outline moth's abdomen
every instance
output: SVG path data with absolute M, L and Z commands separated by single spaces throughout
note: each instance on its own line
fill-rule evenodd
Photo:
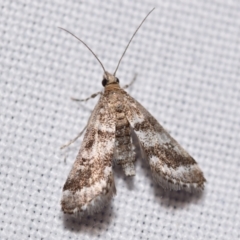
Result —
M 132 142 L 130 125 L 123 111 L 124 106 L 122 102 L 118 101 L 115 105 L 116 115 L 116 120 L 115 149 L 114 158 L 115 162 L 117 165 L 121 165 L 126 176 L 134 176 L 135 174 L 135 168 L 134 166 L 135 158 L 134 146 Z

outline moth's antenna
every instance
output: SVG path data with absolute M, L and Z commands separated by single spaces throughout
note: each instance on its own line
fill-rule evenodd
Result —
M 118 69 L 122 59 L 126 52 L 132 40 L 136 34 L 139 29 L 147 18 L 155 8 L 153 8 L 146 16 L 142 21 L 141 23 L 136 30 L 130 40 L 123 53 L 119 61 L 116 69 L 113 75 L 115 76 L 116 73 Z
M 104 71 L 105 74 L 106 71 L 102 63 L 97 56 L 91 49 L 88 45 L 75 35 L 69 31 L 63 28 L 59 27 L 57 27 L 65 31 L 70 34 L 77 39 L 86 46 L 89 50 L 94 56 L 95 57 L 102 67 Z

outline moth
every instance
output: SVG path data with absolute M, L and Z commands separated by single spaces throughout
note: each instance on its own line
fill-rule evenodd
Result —
M 63 212 L 69 214 L 90 215 L 101 210 L 110 200 L 116 193 L 113 174 L 113 164 L 120 165 L 126 176 L 135 176 L 135 170 L 134 163 L 136 159 L 131 132 L 133 130 L 138 138 L 142 151 L 144 152 L 152 173 L 153 178 L 163 189 L 173 190 L 200 191 L 204 189 L 205 178 L 197 163 L 139 102 L 133 98 L 123 89 L 129 86 L 121 88 L 119 84 L 119 80 L 116 75 L 119 65 L 127 49 L 138 30 L 149 15 L 155 9 L 152 9 L 143 20 L 134 33 L 123 53 L 113 74 L 107 72 L 99 59 L 93 51 L 83 41 L 67 30 L 60 28 L 72 35 L 85 45 L 90 50 L 102 67 L 104 72 L 102 83 L 105 91 L 93 94 L 90 98 L 100 94 L 100 98 L 91 115 L 85 128 L 86 132 L 79 152 L 67 179 L 63 187 L 63 193 L 61 203 Z M 64 147 L 75 141 L 82 133 L 82 131 L 77 137 Z M 77 101 L 83 101 L 78 99 L 73 99 Z

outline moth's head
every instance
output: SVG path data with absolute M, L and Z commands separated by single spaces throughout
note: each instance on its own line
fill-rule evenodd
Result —
M 103 87 L 107 87 L 106 86 L 111 84 L 115 84 L 119 85 L 119 79 L 112 74 L 109 73 L 105 71 L 103 77 L 102 83 Z

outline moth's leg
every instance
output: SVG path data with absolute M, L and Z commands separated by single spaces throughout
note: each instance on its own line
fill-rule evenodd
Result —
M 88 121 L 88 123 L 84 128 L 75 138 L 71 140 L 66 144 L 60 147 L 60 149 L 62 149 L 66 147 L 67 147 L 73 143 L 83 134 L 87 127 L 89 123 Z M 79 99 L 71 98 L 72 100 L 82 102 L 82 101 L 86 101 L 92 98 L 94 98 L 98 95 L 103 93 L 102 92 L 98 92 L 94 94 L 93 94 L 89 97 L 85 99 Z
M 74 102 L 75 101 L 81 102 L 86 101 L 92 98 L 94 98 L 98 95 L 103 93 L 102 92 L 98 92 L 91 95 L 91 96 L 85 99 L 81 99 L 71 98 Z
M 132 85 L 135 81 L 137 77 L 137 74 L 135 74 L 134 77 L 130 83 L 122 87 L 124 89 L 126 89 Z
M 59 149 L 62 149 L 69 146 L 70 145 L 74 142 L 80 137 L 81 137 L 81 136 L 86 129 L 88 125 L 88 123 L 84 128 L 75 138 L 71 140 L 66 144 L 60 147 L 62 148 Z

